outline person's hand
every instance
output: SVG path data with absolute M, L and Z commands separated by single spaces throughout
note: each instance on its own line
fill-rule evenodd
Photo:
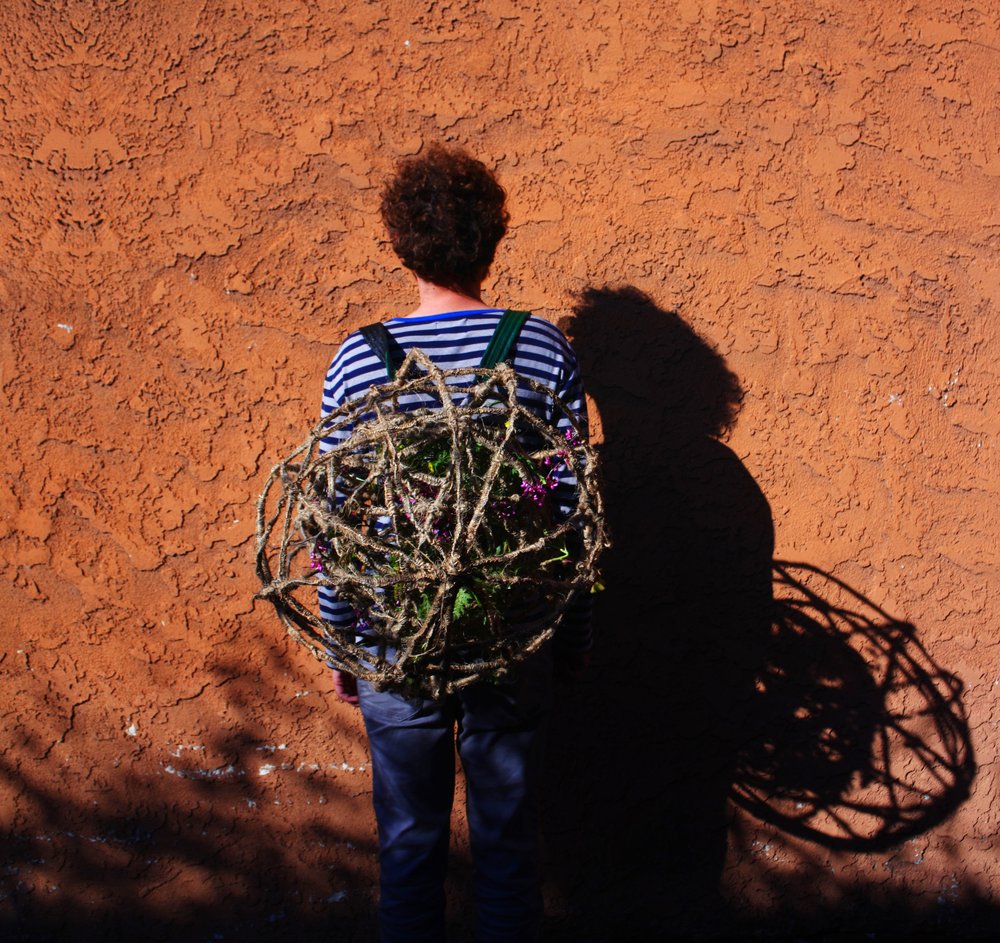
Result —
M 581 681 L 586 673 L 590 662 L 590 652 L 562 654 L 556 657 L 554 664 L 554 673 L 556 680 L 572 685 Z
M 335 693 L 339 699 L 349 704 L 356 706 L 359 704 L 359 700 L 357 684 L 357 679 L 351 674 L 335 669 L 333 673 Z

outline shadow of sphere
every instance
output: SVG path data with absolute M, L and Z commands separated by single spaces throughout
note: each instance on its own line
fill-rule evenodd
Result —
M 947 818 L 967 797 L 976 770 L 960 682 L 936 663 L 918 640 L 913 625 L 893 619 L 861 594 L 813 566 L 775 562 L 776 612 L 765 662 L 757 673 L 755 697 L 750 707 L 752 736 L 739 752 L 732 795 L 735 802 L 760 819 L 826 847 L 865 851 L 882 850 L 927 830 Z

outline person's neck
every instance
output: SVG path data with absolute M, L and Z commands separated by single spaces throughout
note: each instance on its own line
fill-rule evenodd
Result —
M 481 296 L 482 285 L 481 281 L 461 286 L 444 286 L 428 281 L 416 276 L 419 299 L 419 306 L 411 312 L 411 316 L 440 314 L 484 307 Z

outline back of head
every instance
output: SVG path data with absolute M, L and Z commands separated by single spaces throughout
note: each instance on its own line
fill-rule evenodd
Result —
M 482 163 L 460 149 L 432 145 L 423 155 L 401 161 L 382 192 L 381 210 L 394 250 L 404 265 L 424 280 L 448 287 L 459 287 L 483 279 L 492 263 L 498 243 L 506 232 L 509 215 L 506 209 L 506 194 L 493 173 Z

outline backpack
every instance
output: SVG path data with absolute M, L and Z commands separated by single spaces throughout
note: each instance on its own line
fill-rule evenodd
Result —
M 257 571 L 263 586 L 256 596 L 272 601 L 291 635 L 324 661 L 384 689 L 440 697 L 472 683 L 499 679 L 549 640 L 574 596 L 597 585 L 597 559 L 606 542 L 596 456 L 573 414 L 550 387 L 515 372 L 507 360 L 529 313 L 506 311 L 478 368 L 442 370 L 418 347 L 406 352 L 382 324 L 369 325 L 359 331 L 386 368 L 386 381 L 323 418 L 304 443 L 272 471 L 258 505 Z M 317 586 L 331 587 L 358 612 L 356 635 L 335 631 L 300 598 Z M 518 401 L 519 386 L 542 396 L 556 422 L 550 422 Z M 340 440 L 325 452 L 319 443 Z

